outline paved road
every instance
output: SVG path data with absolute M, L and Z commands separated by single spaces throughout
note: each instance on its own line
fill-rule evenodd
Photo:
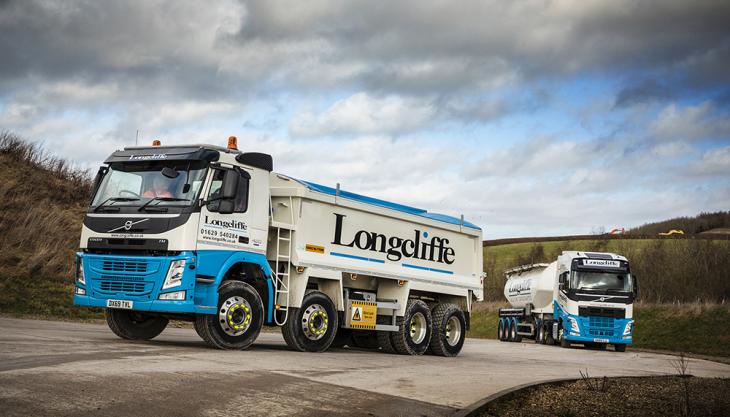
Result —
M 578 377 L 578 370 L 587 370 L 591 376 L 652 375 L 674 373 L 670 356 L 650 353 L 597 351 L 468 339 L 461 355 L 454 359 L 429 356 L 409 357 L 355 349 L 335 349 L 321 354 L 301 353 L 287 350 L 279 333 L 263 333 L 256 344 L 248 351 L 218 351 L 207 348 L 192 329 L 168 329 L 158 338 L 149 342 L 131 342 L 118 339 L 103 325 L 0 318 L 0 408 L 3 416 L 56 415 L 133 416 L 230 415 L 371 415 L 430 416 L 447 415 L 486 396 L 517 385 L 562 377 Z M 730 377 L 730 365 L 692 359 L 689 371 L 697 376 Z

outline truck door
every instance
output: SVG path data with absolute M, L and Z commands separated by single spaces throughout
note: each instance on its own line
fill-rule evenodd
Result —
M 235 251 L 255 251 L 252 243 L 250 225 L 253 218 L 253 211 L 249 205 L 252 185 L 251 174 L 247 169 L 239 167 L 212 166 L 209 185 L 200 213 L 200 219 L 197 240 L 197 249 L 201 258 L 200 268 L 212 268 L 219 267 L 220 262 L 204 262 L 203 258 L 212 256 L 217 258 L 226 257 L 226 252 Z M 205 271 L 199 270 L 198 274 L 215 276 L 218 271 Z M 206 253 L 214 250 L 218 253 Z

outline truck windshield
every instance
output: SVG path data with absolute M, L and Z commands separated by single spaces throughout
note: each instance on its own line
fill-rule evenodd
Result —
M 607 290 L 632 291 L 632 281 L 630 273 L 603 272 L 595 271 L 573 271 L 571 279 L 571 288 L 577 289 L 594 290 Z
M 202 186 L 206 169 L 199 162 L 191 163 L 184 161 L 177 162 L 125 163 L 112 164 L 101 182 L 91 205 L 96 208 L 101 205 L 108 206 L 172 206 L 183 206 L 190 205 L 195 199 Z M 170 178 L 171 171 L 167 171 L 168 177 L 161 172 L 164 167 L 175 170 L 177 174 L 174 178 Z

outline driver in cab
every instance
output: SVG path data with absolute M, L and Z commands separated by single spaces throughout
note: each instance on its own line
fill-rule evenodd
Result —
M 153 178 L 150 190 L 149 189 L 143 193 L 143 197 L 148 198 L 154 198 L 159 197 L 166 198 L 170 198 L 174 197 L 171 191 L 171 184 L 165 177 L 161 176 L 157 176 Z

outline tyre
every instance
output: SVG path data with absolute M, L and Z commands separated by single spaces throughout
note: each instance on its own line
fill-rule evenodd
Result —
M 352 331 L 352 340 L 354 347 L 366 349 L 377 349 L 379 346 L 379 342 L 375 331 Z
M 559 336 L 559 343 L 562 348 L 570 348 L 571 346 L 571 342 L 567 340 L 564 336 L 565 331 L 563 330 L 565 329 L 559 328 L 558 338 Z
M 137 311 L 114 309 L 107 308 L 105 311 L 106 322 L 113 333 L 121 338 L 131 340 L 149 340 L 159 335 L 167 326 L 169 320 L 163 317 L 148 315 Z
M 553 336 L 553 321 L 549 320 L 544 323 L 544 331 L 545 335 L 544 340 L 544 344 L 550 345 L 554 345 L 555 344 L 555 340 Z
M 505 321 L 500 318 L 498 322 L 497 336 L 499 341 L 505 341 L 505 335 L 504 322 Z
M 516 319 L 512 321 L 511 329 L 512 333 L 511 338 L 513 342 L 517 342 L 517 343 L 521 342 L 522 338 L 517 332 L 518 332 L 518 323 Z
M 391 335 L 392 332 L 386 331 L 377 331 L 376 335 L 378 342 L 379 347 L 381 348 L 384 353 L 392 354 L 397 353 L 393 345 Z M 377 316 L 377 324 L 392 324 L 392 317 L 386 316 Z
M 427 304 L 419 300 L 411 299 L 408 302 L 404 316 L 397 319 L 399 330 L 391 333 L 391 341 L 396 352 L 400 354 L 415 355 L 421 355 L 425 353 L 429 346 L 433 326 L 431 314 Z
M 321 352 L 326 350 L 333 343 L 338 327 L 338 315 L 333 302 L 327 295 L 318 291 L 312 291 L 305 295 L 300 308 L 290 309 L 288 318 L 281 331 L 287 344 L 290 348 L 298 351 Z
M 349 346 L 353 343 L 351 337 L 352 339 L 352 333 L 351 329 L 345 328 L 338 328 L 334 339 L 330 347 L 341 348 L 345 346 Z
M 510 342 L 514 342 L 514 338 L 515 332 L 514 327 L 514 323 L 511 319 L 507 319 L 505 324 L 505 328 L 507 333 L 506 337 L 506 341 Z
M 211 346 L 220 349 L 235 349 L 240 350 L 248 348 L 257 339 L 263 325 L 264 312 L 262 300 L 256 290 L 248 284 L 240 281 L 225 281 L 218 290 L 218 307 L 217 314 L 197 314 L 195 322 L 195 329 L 205 342 Z
M 625 352 L 626 350 L 627 345 L 625 344 L 614 344 L 614 348 L 616 352 Z
M 431 313 L 433 324 L 430 345 L 430 350 L 433 354 L 441 356 L 450 357 L 456 356 L 461 350 L 465 341 L 466 329 L 466 320 L 463 312 L 457 305 L 438 303 Z
M 538 319 L 538 320 L 535 321 L 535 336 L 534 340 L 536 344 L 542 343 L 541 342 L 541 333 L 542 321 Z

